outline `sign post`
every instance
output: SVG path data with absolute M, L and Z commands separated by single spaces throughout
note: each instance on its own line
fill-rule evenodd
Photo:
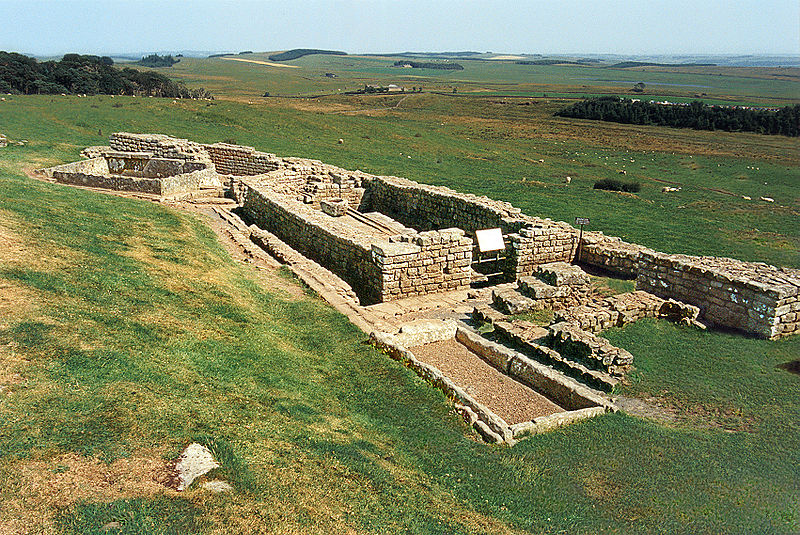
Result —
M 575 220 L 576 225 L 579 225 L 580 229 L 579 235 L 579 239 L 576 257 L 576 263 L 580 262 L 581 249 L 582 245 L 582 238 L 584 226 L 590 224 L 590 219 L 588 218 L 576 217 Z

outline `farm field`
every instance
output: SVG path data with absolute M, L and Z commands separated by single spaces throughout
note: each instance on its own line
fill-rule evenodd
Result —
M 24 171 L 76 159 L 84 146 L 104 144 L 112 131 L 158 132 L 202 142 L 233 141 L 277 154 L 310 157 L 347 168 L 396 175 L 511 202 L 528 213 L 563 220 L 590 216 L 592 228 L 667 252 L 719 255 L 800 268 L 800 143 L 784 137 L 611 124 L 552 117 L 568 100 L 560 97 L 583 88 L 575 76 L 631 81 L 617 87 L 586 84 L 593 91 L 627 91 L 640 75 L 604 69 L 463 61 L 464 72 L 424 72 L 419 83 L 443 94 L 334 95 L 318 98 L 301 97 L 374 82 L 398 83 L 391 60 L 371 57 L 308 56 L 290 62 L 296 70 L 219 59 L 182 61 L 165 73 L 215 92 L 216 101 L 96 96 L 12 96 L 0 103 L 0 132 L 28 143 L 0 149 L 0 465 L 0 532 L 95 533 L 116 520 L 130 533 L 780 533 L 800 531 L 800 382 L 786 368 L 800 356 L 800 339 L 756 340 L 734 333 L 702 331 L 658 321 L 642 321 L 604 335 L 636 356 L 636 372 L 618 394 L 660 406 L 663 418 L 649 421 L 622 413 L 607 415 L 501 448 L 482 444 L 443 396 L 400 365 L 364 343 L 365 335 L 284 271 L 262 272 L 234 261 L 200 214 L 34 181 Z M 163 489 L 163 465 L 193 439 L 209 446 L 223 463 L 216 475 L 234 485 L 234 492 L 215 496 L 195 487 L 182 494 Z M 657 72 L 660 82 L 715 86 L 708 98 L 732 101 L 797 103 L 797 83 L 743 76 Z M 595 180 L 620 177 L 643 184 L 637 195 L 592 190 Z M 551 94 L 504 98 L 502 88 Z M 470 90 L 497 91 L 498 95 L 474 97 Z M 661 193 L 664 185 L 681 186 L 680 192 Z M 301 98 L 261 97 L 264 91 Z M 513 68 L 527 68 L 538 74 L 517 75 Z M 268 53 L 245 58 L 268 62 Z M 675 88 L 678 97 L 698 91 Z
M 490 90 L 498 92 L 528 92 L 540 97 L 543 93 L 559 93 L 575 96 L 591 93 L 628 95 L 638 98 L 671 97 L 714 99 L 736 104 L 752 102 L 761 105 L 786 105 L 799 101 L 800 68 L 660 67 L 617 68 L 570 65 L 520 65 L 512 61 L 448 60 L 463 65 L 464 69 L 455 71 L 393 67 L 393 63 L 401 57 L 312 55 L 280 63 L 283 67 L 256 64 L 230 60 L 241 59 L 270 63 L 269 53 L 206 59 L 184 58 L 171 68 L 158 71 L 191 84 L 202 85 L 221 97 L 244 99 L 260 98 L 266 91 L 275 96 L 311 96 L 358 90 L 366 84 L 383 85 L 394 84 L 408 88 L 421 86 L 427 91 L 451 91 L 454 87 L 460 93 Z M 647 85 L 647 91 L 642 95 L 630 92 L 633 85 L 641 81 Z M 285 66 L 300 67 L 291 70 Z

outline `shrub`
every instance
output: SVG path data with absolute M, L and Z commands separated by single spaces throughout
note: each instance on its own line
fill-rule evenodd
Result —
M 595 182 L 593 188 L 610 191 L 620 191 L 632 193 L 640 192 L 641 184 L 638 182 L 631 182 L 608 178 L 609 179 L 603 179 Z

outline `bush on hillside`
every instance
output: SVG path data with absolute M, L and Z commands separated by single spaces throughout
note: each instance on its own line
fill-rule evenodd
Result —
M 638 182 L 631 182 L 608 178 L 610 179 L 603 179 L 595 182 L 593 188 L 609 191 L 619 191 L 633 193 L 639 192 L 641 188 L 641 184 Z

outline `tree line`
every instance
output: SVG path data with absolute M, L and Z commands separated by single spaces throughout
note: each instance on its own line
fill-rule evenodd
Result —
M 402 60 L 394 62 L 394 66 L 399 67 L 403 67 L 408 66 L 414 68 L 449 70 L 464 70 L 463 66 L 457 63 L 426 62 L 419 62 L 407 60 Z
M 167 67 L 171 67 L 180 61 L 180 58 L 175 58 L 171 55 L 161 56 L 157 54 L 152 54 L 144 57 L 139 61 L 137 63 L 142 66 L 154 68 Z
M 299 58 L 308 55 L 320 54 L 325 55 L 347 55 L 346 52 L 338 51 L 315 49 L 293 49 L 284 52 L 273 54 L 269 56 L 269 61 L 287 61 Z
M 727 107 L 707 105 L 700 101 L 694 101 L 687 105 L 661 104 L 614 97 L 600 97 L 583 100 L 559 111 L 554 115 L 566 117 L 599 120 L 629 124 L 666 126 L 702 130 L 719 130 L 733 132 L 754 132 L 764 134 L 776 134 L 795 137 L 800 136 L 800 104 L 781 108 L 776 111 L 743 107 Z
M 92 94 L 135 95 L 174 98 L 213 98 L 212 94 L 203 88 L 189 89 L 181 82 L 176 82 L 159 73 L 128 68 L 118 69 L 111 58 L 92 55 L 66 54 L 60 61 L 51 61 L 39 62 L 34 58 L 20 54 L 0 51 L 0 93 L 31 94 Z

